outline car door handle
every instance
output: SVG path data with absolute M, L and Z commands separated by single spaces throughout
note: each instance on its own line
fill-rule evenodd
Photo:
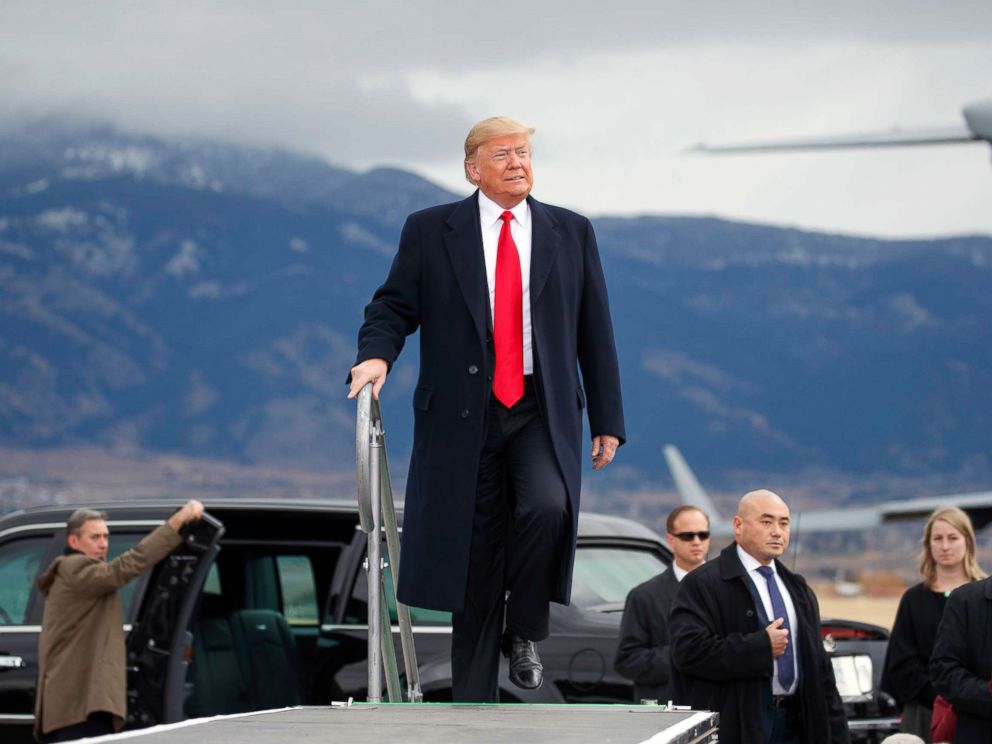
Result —
M 24 668 L 27 666 L 22 657 L 18 656 L 4 655 L 0 655 L 0 671 L 4 671 L 10 669 L 17 669 Z

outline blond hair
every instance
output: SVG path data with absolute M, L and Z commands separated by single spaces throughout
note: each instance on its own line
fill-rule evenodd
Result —
M 464 146 L 465 156 L 464 167 L 466 179 L 472 184 L 476 185 L 468 170 L 468 163 L 476 159 L 478 148 L 486 142 L 498 137 L 520 134 L 533 135 L 534 128 L 515 119 L 503 116 L 495 116 L 483 120 L 474 125 L 467 135 Z
M 920 558 L 920 573 L 925 584 L 932 588 L 936 579 L 936 565 L 930 545 L 934 524 L 939 520 L 945 521 L 963 535 L 966 541 L 966 552 L 963 561 L 965 574 L 973 581 L 985 578 L 986 574 L 977 563 L 976 552 L 976 540 L 974 531 L 971 521 L 966 512 L 956 507 L 944 507 L 934 511 L 929 518 L 925 527 Z

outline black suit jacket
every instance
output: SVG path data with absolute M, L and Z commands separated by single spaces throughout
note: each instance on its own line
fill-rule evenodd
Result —
M 989 687 L 992 676 L 992 580 L 986 579 L 957 588 L 949 597 L 937 632 L 937 638 L 930 661 L 930 672 L 936 692 L 952 703 L 957 715 L 957 725 L 954 743 L 992 742 L 992 692 Z
M 671 643 L 671 697 L 675 703 L 720 713 L 720 744 L 763 744 L 765 715 L 770 696 L 773 662 L 770 639 L 765 628 L 763 613 L 756 605 L 754 586 L 737 554 L 734 542 L 715 559 L 694 570 L 684 578 L 673 603 L 669 624 Z M 797 643 L 800 705 L 803 744 L 849 743 L 847 723 L 829 659 L 821 644 L 818 602 L 803 578 L 777 563 L 776 567 L 792 598 L 799 628 Z
M 644 699 L 653 699 L 663 704 L 668 702 L 668 685 L 670 669 L 670 658 L 668 622 L 672 603 L 679 586 L 674 570 L 671 568 L 632 589 L 627 596 L 621 624 L 620 637 L 613 665 L 618 673 L 634 682 L 634 703 Z
M 478 470 L 492 385 L 487 314 L 488 291 L 476 193 L 465 200 L 424 210 L 408 216 L 389 275 L 368 304 L 358 338 L 358 362 L 379 357 L 392 364 L 401 352 L 407 335 L 420 330 L 420 371 L 414 395 L 414 441 L 404 507 L 403 554 L 397 595 L 402 602 L 420 607 L 456 611 L 463 609 Z M 582 410 L 587 407 L 592 434 L 625 438 L 618 366 L 605 281 L 594 233 L 589 220 L 573 212 L 528 198 L 532 217 L 530 289 L 534 370 L 538 399 L 568 491 L 572 538 L 555 578 L 555 600 L 568 603 L 578 515 L 582 453 Z

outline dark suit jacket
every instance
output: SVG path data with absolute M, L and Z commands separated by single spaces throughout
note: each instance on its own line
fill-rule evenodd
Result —
M 674 569 L 670 568 L 657 576 L 633 588 L 627 596 L 621 624 L 620 638 L 613 666 L 619 674 L 634 681 L 634 702 L 644 699 L 653 699 L 661 703 L 668 702 L 668 686 L 670 666 L 668 620 L 673 600 L 679 585 Z
M 720 744 L 761 744 L 773 672 L 773 658 L 763 610 L 757 599 L 757 593 L 737 554 L 736 543 L 731 543 L 718 557 L 685 576 L 673 603 L 669 624 L 672 663 L 670 693 L 675 703 L 720 713 Z M 849 742 L 847 723 L 830 662 L 821 643 L 818 602 L 802 577 L 789 571 L 779 562 L 776 567 L 792 598 L 799 627 L 797 649 L 802 737 L 803 744 Z
M 460 612 L 464 603 L 479 459 L 485 435 L 486 414 L 492 389 L 487 283 L 476 193 L 465 200 L 424 210 L 407 218 L 389 275 L 365 310 L 365 321 L 359 332 L 357 362 L 379 357 L 392 364 L 400 353 L 407 335 L 420 330 L 420 372 L 414 395 L 414 441 L 404 506 L 403 553 L 398 589 L 399 601 L 421 607 Z M 593 228 L 584 216 L 528 198 L 532 216 L 530 292 L 536 391 L 568 492 L 572 537 L 555 578 L 554 600 L 568 603 L 578 515 L 582 456 L 582 410 L 587 406 L 592 434 L 625 438 L 618 366 L 605 282 Z
M 992 692 L 989 687 L 992 676 L 992 580 L 986 579 L 961 586 L 950 594 L 943 614 L 930 662 L 930 672 L 936 692 L 952 703 L 957 714 L 957 725 L 954 743 L 992 742 Z

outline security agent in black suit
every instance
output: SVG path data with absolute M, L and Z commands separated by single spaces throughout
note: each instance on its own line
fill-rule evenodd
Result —
M 408 217 L 389 275 L 366 308 L 349 398 L 370 382 L 376 398 L 409 333 L 420 330 L 420 373 L 414 393 L 414 442 L 404 506 L 403 559 L 397 597 L 408 605 L 453 612 L 452 657 L 453 696 L 456 701 L 497 702 L 500 649 L 510 658 L 510 680 L 527 690 L 541 686 L 543 671 L 535 643 L 548 636 L 549 602 L 569 602 L 577 528 L 582 461 L 582 412 L 589 414 L 594 471 L 609 465 L 624 437 L 618 366 L 605 282 L 590 220 L 531 198 L 531 128 L 506 117 L 493 117 L 474 126 L 465 142 L 465 174 L 479 190 L 463 201 L 423 210 Z M 504 230 L 509 232 L 519 260 L 520 301 L 499 301 Z M 520 314 L 522 359 L 508 364 L 497 321 L 512 307 Z M 496 390 L 510 367 L 520 396 L 507 397 Z
M 653 700 L 664 703 L 668 701 L 668 687 L 670 663 L 668 620 L 673 599 L 681 581 L 688 573 L 705 562 L 710 544 L 709 519 L 705 513 L 693 506 L 681 505 L 671 512 L 666 521 L 667 541 L 673 553 L 674 560 L 670 568 L 631 590 L 627 597 L 621 624 L 620 638 L 613 665 L 618 673 L 634 682 L 634 701 Z
M 770 490 L 748 492 L 742 499 L 733 523 L 736 542 L 723 550 L 717 558 L 689 574 L 681 584 L 674 601 L 669 623 L 672 667 L 670 695 L 675 703 L 720 713 L 720 744 L 845 744 L 851 740 L 830 660 L 821 644 L 818 601 L 802 577 L 788 570 L 779 560 L 789 545 L 790 512 L 784 501 Z

